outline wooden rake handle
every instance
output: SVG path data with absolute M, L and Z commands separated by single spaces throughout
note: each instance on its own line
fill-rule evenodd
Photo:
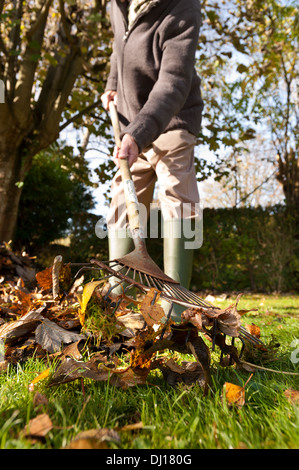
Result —
M 127 208 L 127 212 L 130 226 L 133 238 L 134 241 L 136 237 L 138 238 L 142 238 L 142 230 L 140 220 L 139 209 L 139 205 L 134 184 L 132 178 L 128 158 L 120 158 L 119 160 L 121 176 L 124 187 L 125 199 Z M 115 105 L 113 101 L 110 101 L 109 106 L 110 115 L 116 144 L 119 149 L 121 146 L 120 131 L 120 127 L 117 110 Z

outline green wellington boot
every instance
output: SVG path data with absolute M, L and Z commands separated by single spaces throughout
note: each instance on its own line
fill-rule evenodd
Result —
M 195 223 L 189 219 L 172 219 L 163 222 L 163 244 L 164 266 L 164 273 L 180 283 L 184 287 L 189 289 L 192 273 L 194 250 L 193 246 L 197 245 L 191 241 L 191 229 L 195 227 Z M 173 304 L 173 308 L 171 314 L 171 318 L 176 322 L 181 322 L 181 313 L 188 307 L 184 307 L 177 304 Z M 165 301 L 162 301 L 162 306 L 167 317 L 171 304 Z
M 133 251 L 134 247 L 134 243 L 132 239 L 129 234 L 127 229 L 121 229 L 117 230 L 112 230 L 108 231 L 109 260 L 113 260 L 124 256 Z M 115 277 L 111 277 L 109 280 L 110 285 L 115 286 L 111 292 L 112 294 L 119 295 L 123 293 L 124 285 L 119 285 L 119 279 Z

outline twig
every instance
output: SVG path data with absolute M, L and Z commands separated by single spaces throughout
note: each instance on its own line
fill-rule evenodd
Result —
M 55 300 L 59 295 L 59 277 L 60 271 L 62 264 L 62 257 L 63 256 L 59 255 L 55 257 L 52 270 L 52 287 L 53 299 Z
M 288 375 L 293 375 L 298 376 L 299 374 L 299 373 L 287 371 L 283 371 L 267 368 L 260 366 L 244 361 L 240 361 L 241 365 L 244 364 L 259 370 L 263 370 L 276 373 L 280 373 Z

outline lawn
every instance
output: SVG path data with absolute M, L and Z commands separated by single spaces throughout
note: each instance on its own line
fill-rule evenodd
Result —
M 38 382 L 31 392 L 28 386 L 36 376 L 48 367 L 53 368 L 53 363 L 31 357 L 26 361 L 9 367 L 0 376 L 0 449 L 58 449 L 83 445 L 102 447 L 113 449 L 229 449 L 293 449 L 299 447 L 299 418 L 298 395 L 299 376 L 285 373 L 289 372 L 298 373 L 299 347 L 298 317 L 299 313 L 299 296 L 283 295 L 243 295 L 239 306 L 243 309 L 259 309 L 242 316 L 242 325 L 254 323 L 260 327 L 262 340 L 273 347 L 270 354 L 260 357 L 256 352 L 244 358 L 270 370 L 261 369 L 251 373 L 233 366 L 223 367 L 219 365 L 219 351 L 217 346 L 212 354 L 212 390 L 205 397 L 199 385 L 172 387 L 166 383 L 160 371 L 152 371 L 148 378 L 149 384 L 123 389 L 112 386 L 109 382 L 99 382 L 88 379 L 79 380 L 54 387 L 47 387 L 47 378 Z M 226 382 L 245 387 L 245 405 L 232 407 L 225 399 L 222 388 Z M 51 422 L 44 436 L 26 436 L 24 430 L 31 420 L 43 414 Z M 216 297 L 213 304 L 225 307 L 234 301 L 233 297 L 227 298 Z M 163 352 L 178 361 L 187 359 L 176 352 Z M 89 437 L 83 434 L 79 442 L 80 433 L 89 430 Z

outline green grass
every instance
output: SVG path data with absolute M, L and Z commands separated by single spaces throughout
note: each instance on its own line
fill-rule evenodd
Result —
M 135 431 L 119 431 L 121 441 L 120 445 L 110 444 L 116 448 L 129 449 L 220 449 L 239 448 L 258 449 L 299 448 L 299 406 L 289 401 L 284 394 L 287 389 L 298 390 L 299 376 L 263 371 L 255 372 L 246 387 L 246 404 L 241 408 L 229 407 L 222 398 L 222 388 L 225 381 L 243 386 L 251 373 L 231 367 L 219 367 L 219 350 L 212 353 L 213 392 L 205 397 L 198 385 L 189 388 L 179 387 L 174 389 L 167 385 L 156 370 L 150 376 L 151 385 L 136 387 L 124 390 L 90 380 L 84 380 L 85 398 L 83 394 L 80 380 L 55 387 L 47 388 L 47 379 L 35 385 L 35 390 L 47 396 L 48 404 L 39 409 L 34 406 L 33 399 L 35 392 L 28 392 L 28 384 L 49 365 L 33 358 L 24 363 L 9 367 L 0 377 L 0 449 L 35 448 L 59 449 L 66 446 L 81 431 L 98 428 L 116 428 L 132 423 L 143 421 L 143 428 Z M 253 323 L 260 326 L 263 340 L 268 343 L 274 335 L 274 342 L 280 343 L 273 356 L 262 363 L 266 367 L 282 371 L 299 372 L 298 365 L 291 361 L 291 355 L 294 350 L 293 340 L 299 339 L 298 320 L 299 296 L 273 296 L 252 295 L 243 297 L 238 307 L 243 309 L 258 308 L 260 312 L 253 312 L 243 317 L 242 324 Z M 34 443 L 21 437 L 21 431 L 29 421 L 41 412 L 47 413 L 53 422 L 53 428 L 47 435 L 44 441 Z M 232 298 L 224 301 L 214 301 L 220 306 L 227 306 L 236 299 Z

